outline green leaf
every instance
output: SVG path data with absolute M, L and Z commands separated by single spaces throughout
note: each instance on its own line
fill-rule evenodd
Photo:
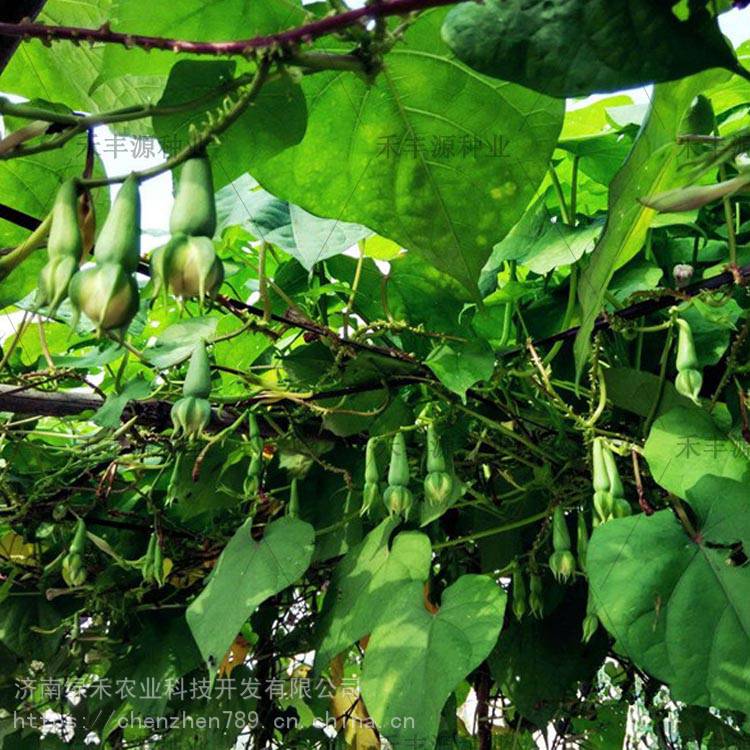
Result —
M 553 218 L 545 204 L 546 195 L 542 195 L 502 241 L 495 246 L 491 256 L 483 270 L 483 274 L 493 274 L 500 270 L 505 261 L 514 260 L 540 275 L 544 275 L 557 267 L 571 265 L 593 249 L 596 239 L 602 231 L 602 226 L 599 222 L 583 227 L 573 228 Z
M 371 635 L 363 664 L 361 686 L 365 704 L 380 730 L 395 747 L 409 747 L 409 743 L 420 742 L 422 747 L 433 747 L 436 739 L 442 707 L 459 682 L 483 661 L 494 646 L 503 621 L 506 595 L 490 577 L 465 574 L 443 592 L 440 609 L 434 615 L 425 608 L 422 583 L 415 581 L 403 586 L 391 600 Z
M 231 226 L 242 226 L 258 238 L 276 245 L 297 259 L 308 272 L 318 262 L 339 255 L 354 245 L 360 240 L 372 235 L 371 231 L 361 225 L 317 217 L 301 208 L 276 198 L 258 186 L 257 182 L 248 175 L 243 175 L 217 193 L 217 207 L 219 231 Z
M 425 363 L 435 374 L 445 387 L 464 398 L 468 389 L 477 382 L 489 379 L 494 371 L 495 357 L 493 351 L 485 341 L 477 339 L 463 343 L 459 342 L 453 342 L 441 344 L 432 351 Z
M 250 535 L 254 520 L 250 517 L 236 532 L 223 551 L 203 591 L 191 604 L 186 611 L 187 622 L 202 655 L 212 672 L 218 666 L 244 623 L 262 602 L 294 583 L 307 570 L 314 548 L 314 531 L 312 526 L 297 519 L 281 518 L 267 525 L 263 540 L 257 543 Z
M 493 244 L 517 221 L 547 170 L 548 162 L 562 123 L 562 104 L 512 85 L 483 78 L 453 59 L 438 37 L 444 9 L 424 12 L 405 32 L 404 41 L 386 55 L 384 68 L 371 86 L 347 72 L 331 72 L 306 77 L 303 82 L 309 110 L 307 130 L 301 143 L 270 159 L 261 154 L 252 155 L 251 173 L 271 192 L 319 216 L 361 223 L 418 254 L 427 262 L 455 278 L 475 295 L 478 276 Z
M 392 599 L 402 587 L 413 582 L 423 583 L 427 579 L 431 557 L 431 547 L 428 537 L 418 532 L 405 532 L 398 535 L 389 548 L 389 537 L 399 521 L 389 516 L 346 555 L 336 569 L 325 599 L 317 634 L 320 641 L 316 652 L 315 671 L 323 670 L 334 657 L 371 632 L 385 609 L 391 606 Z
M 716 21 L 701 2 L 689 18 L 679 19 L 668 2 L 656 3 L 650 0 L 504 0 L 489 0 L 483 4 L 463 3 L 450 12 L 443 27 L 443 37 L 460 59 L 480 72 L 520 84 L 553 96 L 570 97 L 625 89 L 649 83 L 669 81 L 685 77 L 710 68 L 724 67 L 735 72 L 741 70 L 731 47 L 723 37 Z
M 146 398 L 150 392 L 150 383 L 145 380 L 141 374 L 134 379 L 127 382 L 121 392 L 109 395 L 106 400 L 93 417 L 93 422 L 101 427 L 114 429 L 120 426 L 121 422 L 122 412 L 130 401 Z
M 192 353 L 195 347 L 201 340 L 206 341 L 211 339 L 217 330 L 218 318 L 204 317 L 194 318 L 171 325 L 146 349 L 144 353 L 149 362 L 158 369 L 167 369 L 187 359 Z
M 246 172 L 253 158 L 260 154 L 268 158 L 298 143 L 304 135 L 306 120 L 306 106 L 302 88 L 287 76 L 266 83 L 253 103 L 221 137 L 220 142 L 209 147 L 215 188 L 219 188 L 228 184 Z M 201 107 L 170 115 L 161 115 L 153 117 L 153 128 L 165 153 L 173 154 L 186 146 L 191 140 L 191 125 L 203 132 L 209 120 L 209 113 L 215 118 L 216 109 L 223 109 L 225 97 L 217 90 L 233 77 L 235 63 L 225 61 L 181 60 L 172 66 L 159 107 L 175 107 L 205 96 L 205 101 Z
M 617 647 L 643 669 L 669 685 L 673 698 L 689 703 L 746 711 L 750 697 L 750 687 L 746 678 L 750 663 L 750 568 L 730 563 L 728 545 L 739 543 L 750 550 L 750 525 L 747 512 L 747 485 L 714 476 L 704 476 L 686 495 L 697 521 L 696 536 L 691 538 L 670 510 L 660 511 L 651 516 L 640 515 L 608 522 L 599 526 L 591 537 L 586 564 L 597 613 L 604 625 L 617 639 Z
M 709 474 L 739 481 L 748 481 L 750 477 L 750 459 L 748 447 L 740 435 L 731 435 L 715 422 L 707 412 L 694 406 L 686 407 L 678 406 L 657 419 L 652 427 L 644 448 L 644 454 L 655 481 L 670 492 L 685 499 L 687 490 L 699 481 L 702 476 Z
M 676 142 L 683 115 L 696 95 L 726 74 L 711 71 L 676 83 L 661 84 L 655 87 L 650 111 L 627 160 L 610 185 L 607 223 L 588 264 L 581 276 L 578 288 L 578 295 L 582 310 L 581 326 L 575 342 L 576 371 L 579 378 L 589 351 L 591 334 L 609 283 L 615 271 L 639 252 L 644 243 L 655 212 L 636 201 L 640 196 L 660 192 L 675 186 L 683 179 L 678 172 L 679 157 L 685 157 L 685 151 Z

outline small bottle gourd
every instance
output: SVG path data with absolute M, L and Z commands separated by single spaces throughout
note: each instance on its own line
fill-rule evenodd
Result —
M 678 327 L 678 338 L 676 362 L 677 373 L 675 381 L 675 387 L 677 391 L 699 405 L 699 394 L 701 389 L 703 377 L 696 354 L 694 341 L 691 328 L 688 322 L 679 317 L 676 322 Z
M 561 506 L 557 505 L 553 512 L 552 524 L 553 552 L 549 559 L 550 568 L 558 581 L 566 581 L 575 573 L 576 562 L 571 550 L 571 543 L 564 512 Z
M 58 307 L 67 296 L 71 280 L 78 269 L 83 251 L 83 240 L 78 218 L 78 193 L 74 180 L 69 180 L 62 184 L 58 191 L 52 213 L 52 219 L 49 238 L 47 246 L 48 261 L 40 272 L 36 302 L 39 307 L 48 306 L 50 315 L 54 315 Z
M 166 245 L 153 252 L 151 260 L 152 275 L 154 282 L 153 296 L 168 291 L 180 299 L 195 298 L 202 304 L 205 298 L 215 296 L 224 280 L 224 271 L 222 262 L 216 255 L 212 238 L 216 229 L 216 211 L 210 162 L 204 153 L 187 160 L 182 167 L 170 220 L 171 239 Z
M 388 486 L 383 495 L 383 500 L 388 510 L 391 515 L 401 515 L 407 520 L 413 503 L 413 496 L 408 487 L 410 475 L 404 433 L 398 432 L 393 439 L 388 476 Z
M 75 314 L 74 327 L 81 312 L 94 323 L 98 336 L 104 331 L 117 330 L 123 333 L 137 312 L 139 305 L 139 291 L 134 276 L 140 257 L 140 198 L 137 178 L 132 174 L 126 179 L 115 200 L 97 241 L 94 254 L 95 266 L 78 271 L 70 281 L 69 294 Z
M 171 416 L 174 428 L 173 440 L 183 434 L 191 442 L 200 437 L 209 423 L 211 416 L 211 407 L 207 397 L 210 393 L 211 385 L 210 365 L 204 341 L 200 341 L 192 353 L 182 391 L 184 396 L 174 404 L 171 411 Z

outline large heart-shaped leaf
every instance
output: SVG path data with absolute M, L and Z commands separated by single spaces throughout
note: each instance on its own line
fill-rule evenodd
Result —
M 324 668 L 332 658 L 364 636 L 371 632 L 383 611 L 391 607 L 395 596 L 404 585 L 416 582 L 421 583 L 427 579 L 431 557 L 430 539 L 422 533 L 408 532 L 399 534 L 389 549 L 388 540 L 398 521 L 388 518 L 372 531 L 353 549 L 346 555 L 337 568 L 326 596 L 319 629 L 322 639 L 316 653 L 316 669 Z
M 739 434 L 730 434 L 705 411 L 692 405 L 675 407 L 658 418 L 651 429 L 644 452 L 654 479 L 664 488 L 685 499 L 687 490 L 699 481 L 704 475 L 709 474 L 739 481 L 747 481 L 750 477 L 750 449 Z
M 436 741 L 441 711 L 450 694 L 461 680 L 487 657 L 496 641 L 503 622 L 506 595 L 491 578 L 479 575 L 464 575 L 444 591 L 440 608 L 434 615 L 425 608 L 422 583 L 413 582 L 402 587 L 383 612 L 371 636 L 364 660 L 361 683 L 363 697 L 369 712 L 381 731 L 395 747 L 433 747 Z
M 187 609 L 186 616 L 189 627 L 203 657 L 210 667 L 217 667 L 243 624 L 262 602 L 295 582 L 307 568 L 313 553 L 314 530 L 312 526 L 297 519 L 281 518 L 268 525 L 262 541 L 257 542 L 251 537 L 252 519 L 248 519 L 236 532 L 223 551 L 205 588 Z
M 424 13 L 405 31 L 403 44 L 396 45 L 386 56 L 383 69 L 371 84 L 347 72 L 329 72 L 307 77 L 301 82 L 308 102 L 308 125 L 301 143 L 271 157 L 259 151 L 248 153 L 251 172 L 267 190 L 317 215 L 361 223 L 415 252 L 432 265 L 454 277 L 475 294 L 478 275 L 493 246 L 519 218 L 543 178 L 562 123 L 563 103 L 517 86 L 480 76 L 454 59 L 438 35 L 446 9 L 436 9 Z
M 587 95 L 596 92 L 622 90 L 646 83 L 674 80 L 714 67 L 725 67 L 736 72 L 738 64 L 731 48 L 723 37 L 715 20 L 703 7 L 685 18 L 679 18 L 669 3 L 643 0 L 490 0 L 485 3 L 463 3 L 450 12 L 443 28 L 443 36 L 459 58 L 480 72 L 524 85 L 553 96 L 568 97 Z
M 687 500 L 698 521 L 692 538 L 670 510 L 660 511 L 649 517 L 642 515 L 612 521 L 598 527 L 592 537 L 587 555 L 587 568 L 596 609 L 601 621 L 617 640 L 617 647 L 639 666 L 668 684 L 675 700 L 745 711 L 750 703 L 750 683 L 747 678 L 750 668 L 750 567 L 732 563 L 731 545 L 741 544 L 746 552 L 750 549 L 750 519 L 746 484 L 708 475 L 687 492 Z

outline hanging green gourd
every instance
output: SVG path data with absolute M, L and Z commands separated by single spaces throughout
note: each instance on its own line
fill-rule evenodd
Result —
M 132 174 L 125 182 L 115 200 L 97 241 L 94 256 L 94 267 L 84 269 L 74 274 L 69 287 L 69 295 L 75 314 L 74 327 L 81 312 L 85 314 L 95 326 L 98 336 L 104 331 L 119 330 L 122 335 L 139 308 L 139 290 L 133 274 L 138 266 L 140 238 L 140 203 L 137 179 Z
M 49 306 L 49 311 L 52 316 L 68 294 L 70 282 L 78 268 L 83 251 L 83 240 L 78 219 L 78 193 L 74 180 L 69 180 L 62 184 L 58 191 L 52 213 L 52 219 L 49 238 L 47 246 L 48 261 L 42 269 L 39 278 L 36 303 L 38 307 Z
M 427 503 L 431 505 L 442 506 L 449 500 L 453 491 L 453 477 L 448 471 L 448 465 L 443 450 L 440 438 L 433 423 L 427 426 L 427 473 L 424 480 L 424 492 Z
M 87 572 L 83 562 L 83 555 L 85 547 L 86 535 L 86 528 L 83 519 L 79 519 L 74 532 L 74 536 L 68 551 L 62 562 L 62 572 L 63 578 L 69 586 L 81 586 L 86 580 L 87 576 Z
M 149 541 L 145 555 L 141 559 L 141 569 L 143 581 L 148 584 L 153 583 L 155 579 L 155 551 L 157 544 L 157 537 L 155 533 L 152 533 L 149 539 Z
M 404 433 L 398 432 L 393 439 L 388 477 L 388 486 L 383 495 L 385 505 L 391 515 L 401 515 L 407 520 L 413 503 L 413 496 L 408 487 L 410 475 Z
M 516 563 L 514 566 L 512 576 L 512 607 L 515 617 L 520 621 L 527 610 L 527 593 L 523 573 L 520 566 Z
M 529 576 L 529 607 L 532 614 L 535 618 L 542 618 L 544 606 L 543 597 L 543 587 L 541 577 L 535 572 L 531 572 Z
M 611 493 L 611 485 L 604 457 L 605 446 L 600 438 L 594 438 L 592 445 L 592 461 L 593 469 L 592 480 L 594 491 L 593 502 L 596 515 L 596 521 L 600 523 L 609 519 L 613 511 L 613 501 Z
M 212 174 L 210 162 L 205 153 L 193 157 L 184 162 L 181 170 L 172 211 L 170 217 L 170 231 L 172 235 L 183 235 L 212 237 L 216 229 L 216 212 Z
M 141 205 L 138 179 L 131 174 L 124 182 L 117 195 L 96 242 L 94 260 L 101 265 L 111 263 L 119 266 L 128 274 L 136 273 L 140 259 L 140 227 Z
M 576 565 L 575 558 L 570 550 L 571 542 L 563 509 L 559 505 L 554 508 L 552 521 L 553 535 L 553 552 L 549 559 L 550 568 L 558 581 L 566 581 L 574 574 Z
M 216 229 L 216 211 L 210 162 L 204 153 L 187 160 L 182 167 L 170 220 L 171 241 L 152 254 L 151 265 L 154 282 L 153 297 L 157 296 L 160 291 L 169 292 L 181 299 L 197 298 L 202 305 L 205 298 L 215 296 L 224 280 L 224 271 L 222 262 L 216 255 L 212 238 Z
M 624 489 L 614 456 L 609 448 L 601 438 L 595 438 L 593 442 L 593 472 L 595 521 L 595 525 L 605 522 L 611 518 L 621 518 L 632 514 L 632 508 L 624 496 Z
M 622 483 L 614 456 L 608 448 L 604 449 L 604 460 L 611 488 L 610 492 L 612 499 L 612 516 L 616 518 L 620 518 L 628 516 L 632 514 L 631 506 L 625 498 L 624 488 Z
M 171 415 L 174 428 L 173 438 L 177 438 L 180 434 L 184 434 L 190 442 L 200 437 L 209 423 L 211 416 L 211 407 L 207 397 L 210 392 L 210 368 L 204 341 L 200 341 L 192 353 L 183 387 L 183 397 L 173 404 Z
M 380 489 L 379 484 L 380 478 L 377 464 L 376 453 L 376 438 L 370 438 L 367 443 L 365 457 L 365 470 L 363 494 L 363 502 L 361 507 L 360 514 L 364 515 L 370 512 L 380 498 Z
M 599 625 L 599 619 L 596 612 L 590 587 L 589 589 L 586 614 L 582 624 L 582 641 L 585 643 L 589 642 L 597 630 Z
M 699 394 L 701 389 L 703 377 L 697 357 L 691 328 L 688 322 L 679 317 L 676 321 L 678 328 L 678 337 L 676 363 L 677 373 L 675 381 L 675 387 L 677 391 L 699 405 Z
M 162 548 L 159 542 L 158 535 L 154 534 L 156 538 L 153 559 L 154 578 L 156 582 L 160 587 L 164 585 L 165 581 L 165 568 Z
M 262 473 L 262 467 L 263 441 L 260 432 L 259 424 L 255 415 L 251 411 L 248 416 L 248 441 L 250 449 L 250 461 L 248 471 L 243 483 L 243 490 L 245 497 L 250 498 L 256 496 L 260 488 L 260 481 Z
M 298 481 L 296 477 L 291 480 L 290 491 L 290 496 L 289 503 L 287 507 L 287 516 L 291 518 L 300 518 L 300 509 L 298 487 Z

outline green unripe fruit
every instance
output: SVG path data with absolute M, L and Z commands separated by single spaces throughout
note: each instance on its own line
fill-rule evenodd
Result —
M 211 375 L 210 364 L 204 340 L 201 340 L 196 346 L 191 356 L 182 391 L 184 396 L 191 396 L 204 399 L 209 396 L 211 389 Z
M 212 238 L 216 229 L 216 210 L 210 161 L 204 154 L 187 160 L 182 167 L 177 188 L 174 204 L 170 218 L 170 233 L 181 234 Z
M 552 522 L 553 540 L 553 549 L 556 551 L 570 550 L 571 543 L 564 512 L 561 506 L 557 505 L 554 510 Z
M 69 552 L 64 558 L 62 564 L 62 572 L 63 578 L 69 586 L 80 586 L 85 583 L 87 576 L 87 572 L 84 566 L 82 556 L 73 552 Z
M 543 590 L 541 577 L 535 573 L 531 573 L 529 577 L 530 590 L 529 597 L 529 605 L 532 615 L 538 618 L 542 617 L 544 607 L 543 596 Z
M 243 483 L 243 492 L 247 498 L 255 497 L 260 489 L 260 481 L 262 470 L 262 457 L 260 452 L 252 457 L 249 465 L 248 472 Z
M 383 496 L 383 500 L 388 510 L 391 515 L 401 515 L 407 519 L 413 503 L 413 497 L 411 492 L 406 486 L 400 485 L 389 485 L 386 489 Z
M 604 447 L 600 438 L 594 438 L 592 445 L 592 456 L 593 472 L 592 479 L 595 492 L 610 492 L 610 482 L 604 459 Z
M 694 341 L 691 328 L 688 322 L 683 319 L 678 318 L 676 322 L 678 327 L 678 339 L 676 361 L 676 367 L 678 371 L 689 370 L 699 370 L 699 364 L 696 353 Z
M 84 520 L 80 518 L 77 522 L 74 533 L 73 539 L 70 546 L 70 552 L 82 555 L 85 548 L 86 536 L 86 528 Z
M 613 500 L 612 495 L 608 492 L 594 492 L 594 508 L 601 523 L 607 521 L 611 516 L 613 512 Z
M 191 442 L 200 437 L 211 420 L 211 405 L 206 399 L 189 396 L 180 399 L 172 406 L 171 415 L 174 428 L 173 438 L 177 438 L 182 432 Z
M 592 613 L 585 616 L 582 626 L 582 640 L 584 643 L 588 643 L 598 629 L 599 623 L 598 615 Z
M 407 486 L 409 481 L 409 468 L 405 440 L 403 433 L 399 432 L 393 437 L 391 456 L 388 477 L 388 484 L 391 486 Z
M 201 302 L 206 296 L 214 297 L 224 280 L 224 269 L 221 260 L 217 257 L 212 240 L 203 236 L 191 236 L 177 235 L 165 246 L 154 252 L 151 259 L 151 267 L 154 280 L 154 297 L 163 289 L 168 289 L 173 295 L 184 299 L 197 297 Z
M 157 538 L 154 551 L 153 564 L 153 572 L 155 581 L 159 586 L 163 586 L 165 581 L 164 574 L 164 562 L 162 550 Z
M 623 518 L 632 515 L 632 509 L 629 502 L 622 497 L 614 498 L 613 505 L 612 514 L 614 518 Z
M 678 372 L 675 381 L 675 387 L 678 393 L 692 400 L 695 404 L 700 404 L 699 397 L 703 379 L 702 372 L 696 369 L 686 369 Z
M 140 217 L 141 211 L 138 179 L 132 175 L 126 179 L 117 195 L 96 242 L 94 257 L 97 264 L 118 264 L 128 273 L 134 273 L 137 269 L 140 259 Z
M 585 644 L 592 638 L 599 626 L 599 620 L 597 615 L 592 593 L 589 587 L 587 603 L 586 615 L 582 627 L 583 632 L 582 636 L 582 640 Z
M 447 472 L 447 464 L 438 432 L 433 424 L 429 424 L 427 430 L 427 458 L 426 465 L 428 473 L 439 472 Z
M 41 270 L 38 283 L 37 302 L 39 306 L 49 306 L 49 311 L 52 316 L 63 300 L 67 297 L 70 283 L 79 266 L 79 258 L 74 256 L 56 255 L 50 257 L 47 263 Z
M 603 451 L 603 456 L 610 487 L 610 494 L 615 498 L 624 496 L 624 490 L 615 459 L 608 447 L 604 446 Z
M 512 606 L 514 614 L 518 620 L 521 620 L 527 609 L 527 593 L 523 574 L 520 568 L 516 565 L 514 568 L 512 578 Z
M 134 278 L 123 270 L 119 265 L 108 263 L 79 271 L 72 278 L 69 288 L 69 294 L 72 305 L 77 314 L 84 313 L 95 326 L 98 334 L 105 331 L 127 327 L 137 312 L 139 304 L 139 291 Z
M 576 565 L 575 559 L 571 551 L 566 549 L 553 552 L 549 559 L 549 565 L 557 581 L 566 581 L 574 574 Z
M 293 478 L 291 482 L 289 504 L 287 510 L 287 515 L 291 518 L 300 518 L 300 508 L 298 488 L 297 478 Z
M 78 220 L 78 193 L 74 180 L 68 180 L 62 184 L 58 191 L 52 213 L 52 220 L 47 248 L 49 258 L 66 256 L 74 258 L 76 262 L 80 261 L 83 251 L 83 241 Z
M 424 482 L 424 492 L 426 501 L 432 505 L 442 505 L 450 499 L 453 491 L 453 477 L 445 471 L 434 471 L 426 475 Z
M 377 484 L 380 479 L 376 456 L 375 452 L 376 448 L 376 442 L 374 438 L 369 438 L 366 446 L 365 463 L 365 484 Z
M 363 493 L 363 502 L 361 508 L 360 514 L 364 515 L 374 508 L 380 497 L 380 491 L 379 484 L 367 482 L 364 486 Z

